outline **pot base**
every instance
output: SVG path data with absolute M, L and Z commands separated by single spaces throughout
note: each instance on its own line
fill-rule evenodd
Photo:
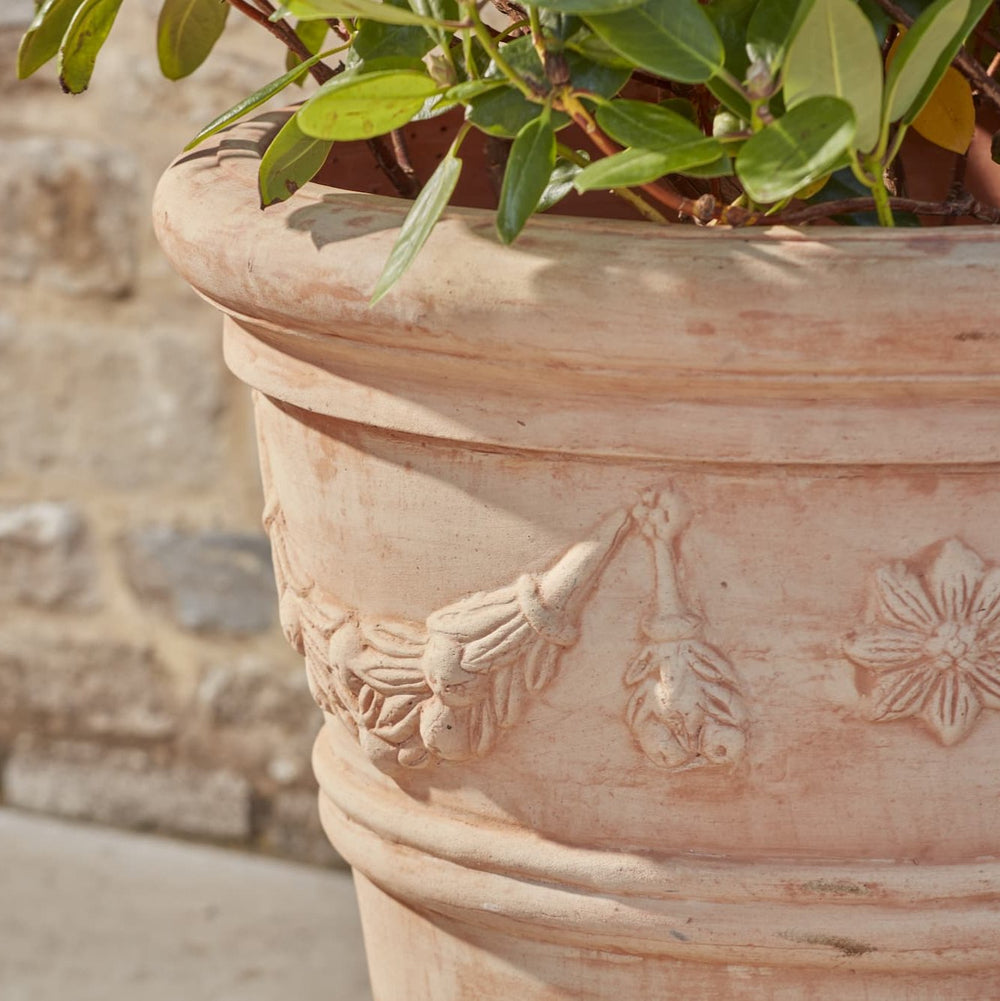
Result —
M 355 877 L 375 1001 L 548 1001 L 655 1001 L 677 997 L 689 1001 L 878 1001 L 993 1001 L 997 995 L 997 972 L 991 971 L 937 977 L 865 973 L 853 957 L 844 956 L 838 968 L 812 971 L 723 964 L 699 964 L 576 947 L 489 932 L 408 908 L 356 872 Z

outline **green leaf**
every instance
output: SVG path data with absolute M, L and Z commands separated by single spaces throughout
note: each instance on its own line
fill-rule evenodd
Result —
M 566 43 L 567 49 L 603 66 L 619 69 L 632 69 L 632 62 L 617 51 L 596 35 L 588 27 L 579 31 Z
M 908 123 L 916 117 L 940 81 L 940 77 L 932 77 L 942 53 L 949 47 L 964 23 L 970 5 L 969 0 L 936 0 L 914 23 L 902 38 L 895 52 L 886 76 L 884 104 L 884 124 L 901 119 Z
M 558 159 L 547 184 L 534 211 L 540 213 L 548 210 L 556 205 L 574 189 L 574 180 L 583 168 L 570 160 Z
M 696 0 L 647 0 L 642 5 L 614 14 L 589 16 L 584 19 L 596 33 L 613 48 L 642 68 L 680 83 L 699 83 L 707 80 L 724 67 L 724 47 L 717 31 Z
M 286 0 L 281 9 L 275 15 L 291 14 L 303 21 L 331 18 L 364 18 L 393 24 L 434 26 L 438 22 L 433 18 L 416 13 L 408 8 L 399 7 L 376 0 Z
M 758 0 L 711 0 L 702 8 L 709 17 L 723 42 L 726 68 L 737 80 L 744 80 L 749 63 L 746 43 L 748 23 Z
M 513 139 L 527 123 L 538 117 L 541 112 L 541 106 L 526 99 L 520 92 L 510 85 L 504 85 L 470 100 L 466 119 L 487 135 Z M 557 114 L 552 117 L 565 124 L 570 120 L 564 115 Z
M 772 74 L 776 74 L 784 60 L 790 40 L 794 37 L 802 21 L 811 8 L 812 0 L 760 0 L 747 26 L 746 47 L 751 61 L 759 60 L 768 66 Z
M 302 133 L 293 115 L 275 136 L 262 157 L 258 174 L 258 183 L 262 208 L 285 200 L 315 176 L 324 163 L 333 143 L 328 140 L 315 139 Z
M 749 138 L 743 146 L 736 160 L 736 173 L 750 198 L 763 205 L 793 196 L 797 191 L 821 178 L 839 166 L 855 135 L 855 120 L 851 105 L 838 97 L 822 96 L 806 100 Z
M 722 177 L 731 177 L 734 173 L 734 165 L 731 157 L 727 155 L 707 163 L 684 168 L 675 172 L 686 176 L 710 179 Z
M 644 0 L 545 0 L 545 8 L 561 13 L 579 15 L 612 13 L 638 6 Z
M 616 141 L 624 146 L 645 148 L 651 150 L 668 149 L 676 145 L 701 141 L 706 138 L 700 129 L 690 120 L 663 106 L 636 100 L 619 99 L 598 108 L 596 115 L 598 125 Z M 722 146 L 718 144 L 717 156 L 723 153 Z
M 74 15 L 64 38 L 60 52 L 60 84 L 67 93 L 81 94 L 89 84 L 98 54 L 109 34 L 123 0 L 85 0 Z
M 584 168 L 576 178 L 574 185 L 580 193 L 590 190 L 637 186 L 653 182 L 666 174 L 686 172 L 700 165 L 712 163 L 719 159 L 721 147 L 717 141 L 703 137 L 699 141 L 682 144 L 669 149 L 656 149 L 632 148 L 594 162 Z
M 462 161 L 450 152 L 440 163 L 414 202 L 404 221 L 386 264 L 372 294 L 371 303 L 376 303 L 390 290 L 408 268 L 423 246 L 447 204 L 457 184 L 462 169 Z
M 449 87 L 443 95 L 446 101 L 457 103 L 466 103 L 485 94 L 504 86 L 504 81 L 500 79 L 488 79 L 466 80 Z
M 17 74 L 19 79 L 26 79 L 56 55 L 74 15 L 82 4 L 84 0 L 46 0 L 38 9 L 27 31 L 21 40 L 18 52 Z
M 393 24 L 372 20 L 365 20 L 354 36 L 351 53 L 365 63 L 378 59 L 389 57 L 406 57 L 420 59 L 435 46 L 435 41 L 423 26 Z
M 550 180 L 556 161 L 556 144 L 555 133 L 548 112 L 522 127 L 511 147 L 502 184 L 496 219 L 496 229 L 502 242 L 508 244 L 514 241 L 536 208 Z
M 784 94 L 786 107 L 790 110 L 816 96 L 837 96 L 852 106 L 857 125 L 855 140 L 856 148 L 868 152 L 879 140 L 882 99 L 882 61 L 880 48 L 871 24 L 853 0 L 815 0 L 787 51 L 784 69 Z
M 176 80 L 190 75 L 204 62 L 222 33 L 231 6 L 223 0 L 165 0 L 160 12 L 157 29 L 157 50 L 160 68 L 166 79 Z
M 294 82 L 303 70 L 306 70 L 321 59 L 321 55 L 317 54 L 240 101 L 235 105 L 214 119 L 201 129 L 184 148 L 185 151 L 190 150 L 212 135 L 222 130 L 277 94 Z
M 752 114 L 750 104 L 744 95 L 720 76 L 714 76 L 707 83 L 707 88 L 720 102 L 724 107 L 739 117 L 746 120 L 750 119 Z
M 295 33 L 309 52 L 314 55 L 320 51 L 330 28 L 325 21 L 307 21 L 296 24 Z M 287 50 L 286 55 L 286 69 L 290 71 L 299 66 L 300 72 L 293 82 L 301 86 L 308 72 L 301 68 L 302 59 L 293 50 Z
M 316 138 L 334 140 L 366 139 L 387 133 L 409 122 L 422 108 L 426 99 L 439 89 L 435 81 L 425 74 L 410 70 L 386 70 L 337 78 L 323 85 L 296 113 L 299 126 L 303 132 Z

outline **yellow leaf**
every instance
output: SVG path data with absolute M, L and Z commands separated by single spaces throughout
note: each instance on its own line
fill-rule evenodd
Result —
M 965 153 L 970 146 L 975 130 L 975 110 L 971 88 L 966 78 L 953 67 L 949 67 L 944 76 L 924 107 L 914 120 L 911 126 L 924 138 L 939 146 L 956 153 Z
M 925 139 L 945 149 L 962 154 L 969 149 L 975 130 L 975 109 L 971 88 L 966 78 L 953 67 L 949 67 L 924 107 L 914 120 L 911 126 Z M 900 25 L 898 35 L 887 53 L 886 70 L 890 67 L 906 29 Z

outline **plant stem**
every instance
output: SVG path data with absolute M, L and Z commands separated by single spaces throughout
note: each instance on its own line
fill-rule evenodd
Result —
M 508 79 L 528 100 L 537 101 L 538 96 L 528 83 L 521 78 L 501 54 L 499 48 L 480 17 L 475 3 L 467 3 L 463 4 L 477 38 L 496 66 Z
M 669 224 L 669 220 L 644 200 L 630 188 L 623 187 L 610 189 L 612 194 L 626 202 L 645 218 L 652 222 L 663 225 Z M 589 161 L 574 150 L 560 143 L 557 147 L 558 154 L 578 166 L 585 167 Z

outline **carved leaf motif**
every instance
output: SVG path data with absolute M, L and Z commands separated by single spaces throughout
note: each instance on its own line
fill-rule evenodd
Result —
M 845 642 L 845 649 L 849 657 L 854 661 L 877 671 L 891 671 L 908 667 L 922 657 L 925 643 L 924 637 L 912 631 L 895 628 L 887 628 L 883 630 L 852 635 Z
M 876 574 L 876 582 L 881 606 L 887 622 L 900 627 L 921 630 L 932 629 L 937 619 L 937 613 L 925 593 L 919 578 L 903 566 L 885 567 Z

